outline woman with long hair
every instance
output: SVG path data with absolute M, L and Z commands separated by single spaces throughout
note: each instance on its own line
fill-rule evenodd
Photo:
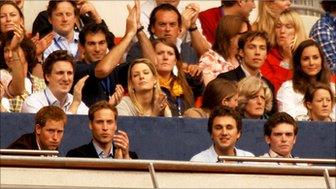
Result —
M 158 79 L 158 74 L 154 66 L 150 60 L 142 58 L 143 59 L 137 59 L 130 65 L 128 73 L 128 92 L 129 96 L 125 96 L 121 99 L 120 103 L 116 106 L 118 111 L 118 115 L 125 116 L 160 116 L 171 117 L 171 112 L 167 103 L 166 97 L 161 90 L 160 85 Z
M 292 80 L 287 81 L 283 83 L 278 91 L 277 95 L 277 99 L 279 111 L 283 111 L 288 113 L 293 117 L 300 115 L 307 114 L 307 110 L 303 103 L 303 96 L 306 92 L 308 88 L 318 82 L 328 85 L 330 84 L 332 89 L 335 90 L 335 83 L 330 83 L 331 75 L 330 71 L 326 63 L 324 55 L 319 44 L 312 40 L 309 39 L 304 41 L 298 46 L 294 52 L 292 57 L 293 69 L 293 76 Z
M 182 116 L 185 110 L 191 107 L 193 107 L 194 101 L 193 93 L 186 79 L 186 77 L 182 69 L 182 62 L 180 54 L 175 44 L 162 40 L 157 40 L 153 42 L 153 46 L 157 57 L 157 61 L 155 66 L 159 76 L 159 81 L 162 91 L 166 94 L 169 106 L 172 112 L 172 116 Z
M 238 40 L 241 34 L 242 34 L 252 29 L 247 18 L 235 15 L 226 15 L 221 18 L 218 26 L 216 30 L 215 39 L 212 49 L 210 49 L 200 57 L 199 64 L 200 69 L 203 71 L 203 76 L 204 84 L 206 85 L 212 80 L 217 77 L 220 73 L 224 73 L 234 69 L 239 66 L 239 61 L 237 57 L 238 49 Z

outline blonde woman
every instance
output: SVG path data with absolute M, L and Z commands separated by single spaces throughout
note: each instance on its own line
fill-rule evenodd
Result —
M 307 35 L 305 32 L 303 24 L 301 19 L 299 15 L 294 11 L 283 11 L 277 20 L 276 20 L 273 32 L 275 34 L 270 36 L 270 40 L 273 47 L 269 52 L 265 61 L 261 68 L 261 72 L 263 76 L 269 80 L 273 85 L 275 89 L 275 93 L 279 89 L 282 83 L 286 81 L 291 79 L 292 75 L 292 66 L 291 62 L 292 54 L 301 42 L 307 39 Z
M 122 98 L 120 103 L 116 106 L 118 111 L 118 115 L 125 116 L 160 116 L 171 117 L 171 112 L 167 104 L 167 100 L 166 96 L 162 93 L 158 79 L 158 74 L 153 64 L 147 59 L 141 58 L 143 59 L 138 59 L 131 63 L 128 73 L 128 90 L 129 96 L 125 96 Z M 121 91 L 123 90 L 117 87 L 115 91 Z
M 272 103 L 273 99 L 271 90 L 265 82 L 265 81 L 255 76 L 249 76 L 239 81 L 238 86 L 238 92 L 239 96 L 238 101 L 238 109 L 244 118 L 255 119 L 263 119 L 268 118 L 267 113 L 271 111 L 272 107 Z

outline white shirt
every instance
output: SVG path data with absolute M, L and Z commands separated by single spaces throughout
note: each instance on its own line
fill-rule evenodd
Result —
M 109 154 L 104 154 L 103 148 L 102 150 L 99 145 L 93 140 L 92 142 L 95 149 L 100 159 L 113 159 L 113 144 L 111 147 Z
M 63 107 L 61 107 L 60 103 L 52 93 L 48 87 L 46 89 L 40 92 L 31 94 L 25 101 L 22 106 L 22 112 L 29 113 L 35 113 L 39 111 L 42 107 L 51 105 L 60 107 L 61 108 L 68 114 L 72 114 L 69 110 L 71 104 L 73 100 L 73 96 L 72 95 L 68 93 L 67 95 L 66 102 L 65 102 Z M 88 113 L 88 108 L 82 101 L 78 107 L 77 114 L 83 114 L 87 115 Z
M 293 87 L 293 83 L 291 79 L 288 81 L 284 82 L 279 89 L 277 93 L 277 100 L 279 112 L 285 112 L 292 116 L 294 118 L 295 118 L 300 115 L 304 115 L 308 113 L 306 107 L 304 106 L 303 99 L 304 95 L 300 93 L 294 91 Z M 331 115 L 332 119 L 336 113 L 336 106 L 334 106 Z M 335 84 L 330 83 L 332 91 L 335 92 Z
M 214 147 L 214 145 L 210 146 L 207 150 L 205 150 L 193 156 L 190 161 L 198 162 L 213 163 L 217 163 L 218 161 L 218 155 L 215 150 Z M 255 157 L 255 155 L 253 153 L 246 151 L 235 148 L 236 156 L 242 156 Z

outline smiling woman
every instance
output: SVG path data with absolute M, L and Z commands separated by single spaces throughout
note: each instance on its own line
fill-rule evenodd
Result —
M 293 117 L 297 117 L 298 115 L 302 115 L 307 114 L 307 110 L 303 103 L 303 96 L 309 87 L 313 86 L 317 81 L 326 85 L 330 85 L 333 90 L 335 90 L 335 84 L 330 82 L 330 70 L 325 62 L 325 58 L 320 46 L 313 40 L 309 39 L 302 42 L 293 53 L 292 61 L 293 63 L 293 79 L 285 82 L 282 84 L 277 94 L 277 99 L 279 107 L 279 111 L 283 111 L 288 113 Z

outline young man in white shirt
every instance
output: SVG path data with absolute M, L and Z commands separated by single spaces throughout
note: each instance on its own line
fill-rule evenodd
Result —
M 88 76 L 86 76 L 79 80 L 74 87 L 74 96 L 69 93 L 70 90 L 73 84 L 74 68 L 74 60 L 72 56 L 68 54 L 68 52 L 64 50 L 57 50 L 48 56 L 48 57 L 43 65 L 43 72 L 47 88 L 41 92 L 35 93 L 31 95 L 27 98 L 23 104 L 22 108 L 22 112 L 32 113 L 36 113 L 40 109 L 45 106 L 51 106 L 49 105 L 57 106 L 63 109 L 66 113 L 71 114 L 88 114 L 88 107 L 81 101 L 82 97 L 81 91 Z
M 214 144 L 210 148 L 206 150 L 199 153 L 192 157 L 190 161 L 213 163 L 218 162 L 218 156 L 250 156 L 254 157 L 253 153 L 236 148 L 236 144 L 242 133 L 242 119 L 238 112 L 230 108 L 221 106 L 215 109 L 211 114 L 209 118 L 208 125 L 208 131 Z

